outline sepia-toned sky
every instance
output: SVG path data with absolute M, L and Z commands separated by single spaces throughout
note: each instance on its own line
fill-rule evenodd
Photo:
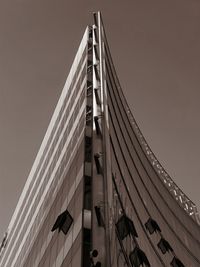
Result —
M 131 109 L 144 135 L 155 154 L 173 179 L 188 196 L 192 200 L 196 203 L 200 211 L 200 160 L 199 156 L 200 146 L 200 103 L 200 1 L 196 0 L 98 0 L 0 0 L 0 240 L 6 230 L 44 135 L 69 71 L 79 44 L 86 26 L 93 23 L 92 12 L 101 9 L 112 55 L 121 84 Z

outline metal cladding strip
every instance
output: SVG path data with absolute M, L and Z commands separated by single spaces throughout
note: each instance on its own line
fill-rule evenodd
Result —
M 114 66 L 107 41 L 106 37 L 105 40 L 108 49 L 110 61 L 114 72 L 113 74 L 118 84 L 118 88 L 123 96 L 123 98 L 126 104 L 126 112 L 128 116 L 135 133 L 137 134 L 137 136 L 139 143 L 140 143 L 145 154 L 148 158 L 157 173 L 162 181 L 174 198 L 190 217 L 200 225 L 200 218 L 196 206 L 183 192 L 172 179 L 159 162 L 148 145 L 137 124 L 128 105 L 125 97 L 121 88 Z

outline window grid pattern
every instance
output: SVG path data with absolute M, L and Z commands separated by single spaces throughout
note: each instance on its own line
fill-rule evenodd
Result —
M 46 258 L 51 256 L 50 264 L 46 266 L 55 266 L 55 265 L 52 263 L 56 261 L 56 266 L 59 266 L 60 266 L 59 262 L 63 261 L 63 257 L 65 242 L 69 241 L 70 232 L 73 231 L 75 236 L 81 230 L 81 225 L 77 231 L 77 221 L 82 209 L 82 204 L 83 163 L 83 137 L 81 142 L 75 150 L 74 156 L 69 168 L 65 173 L 56 194 L 55 198 L 50 198 L 51 200 L 44 219 L 41 224 L 41 229 L 37 232 L 37 236 L 26 260 L 25 264 L 21 264 L 20 266 L 32 267 L 35 266 L 42 266 L 47 259 Z M 57 231 L 51 232 L 52 227 L 58 215 L 67 208 L 74 220 L 74 223 L 65 237 L 62 233 Z M 80 225 L 80 218 L 78 224 Z M 53 258 L 51 254 L 54 254 Z M 35 257 L 33 256 L 35 253 Z
M 22 211 L 24 216 L 19 219 L 21 219 L 21 224 L 18 220 L 18 227 L 12 230 L 10 234 L 11 240 L 16 237 L 21 227 L 24 220 L 26 221 L 20 236 L 18 236 L 13 250 L 9 260 L 7 261 L 8 265 L 4 265 L 9 267 L 17 252 L 19 246 L 33 214 L 36 209 L 50 176 L 54 169 L 57 163 L 62 150 L 68 139 L 71 130 L 73 130 L 72 139 L 69 144 L 61 163 L 55 175 L 54 183 L 62 174 L 64 166 L 68 163 L 66 162 L 71 153 L 71 149 L 75 147 L 78 139 L 84 126 L 85 116 L 84 108 L 80 106 L 85 105 L 86 87 L 86 58 L 87 54 L 85 49 L 73 78 L 67 94 L 63 102 L 63 104 L 52 131 L 39 164 L 34 175 L 34 177 L 27 193 L 27 198 L 30 193 L 32 186 L 35 190 L 32 191 L 32 195 L 37 195 L 32 208 L 28 213 L 30 207 L 29 203 L 25 203 L 26 207 Z M 41 221 L 42 212 L 47 205 L 46 200 L 36 218 L 24 245 L 22 252 L 27 250 L 27 246 L 33 238 L 38 226 Z M 20 257 L 18 257 L 15 266 L 19 266 Z M 40 189 L 36 194 L 36 190 L 40 185 Z M 80 110 L 82 110 L 82 114 L 78 114 Z M 5 264 L 6 260 L 5 258 L 2 264 Z M 65 129 L 62 134 L 61 135 L 62 129 Z M 35 181 L 37 176 L 38 176 L 37 181 Z M 51 159 L 51 165 L 49 163 Z M 47 172 L 47 166 L 49 167 Z M 46 154 L 46 160 L 45 157 L 45 152 Z M 28 215 L 28 217 L 24 217 Z
M 31 219 L 32 218 L 37 207 L 41 197 L 43 194 L 49 180 L 58 161 L 58 160 L 59 159 L 55 157 L 61 154 L 61 150 L 65 150 L 65 155 L 63 158 L 63 163 L 67 164 L 66 160 L 68 160 L 72 150 L 74 148 L 75 144 L 77 141 L 77 137 L 80 136 L 79 127 L 79 121 L 74 122 L 74 118 L 77 118 L 77 114 L 73 113 L 72 112 L 71 119 L 72 125 L 68 124 L 67 121 L 65 126 L 66 126 L 65 133 L 67 134 L 62 135 L 63 139 L 59 138 L 60 142 L 58 146 L 58 143 L 53 153 L 53 151 L 52 150 L 51 160 L 47 166 L 46 167 L 45 165 L 46 169 L 43 175 L 45 177 L 43 181 L 43 182 L 36 184 L 36 192 L 34 192 L 35 196 L 32 200 L 33 204 L 34 203 L 30 212 L 26 214 L 26 216 L 24 220 L 25 224 L 22 231 L 21 230 L 21 234 L 18 238 L 18 241 L 15 247 L 14 254 L 12 255 L 15 255 L 18 249 L 19 244 L 20 244 L 24 234 L 30 223 Z M 37 216 L 29 234 L 29 238 L 28 238 L 26 243 L 28 244 L 29 239 L 32 239 L 35 232 L 36 232 L 38 223 L 42 219 L 40 218 L 44 211 L 44 210 L 43 206 L 40 210 L 40 215 Z M 63 144 L 62 140 L 69 141 L 67 137 L 68 137 L 67 133 L 72 135 L 73 135 L 73 137 L 68 144 L 67 148 L 62 146 Z M 82 110 L 82 116 L 80 120 L 82 127 L 84 126 L 85 109 L 83 107 Z M 57 174 L 53 174 L 55 175 L 54 182 L 55 185 L 56 183 L 56 176 L 60 177 L 62 169 L 61 167 L 57 170 Z M 80 101 L 84 101 L 85 89 L 85 85 L 82 92 L 81 93 Z M 81 102 L 77 101 L 77 106 L 79 106 Z M 59 165 L 63 167 L 64 165 L 59 163 Z M 70 129 L 69 126 L 70 128 L 73 124 L 73 128 Z M 55 152 L 59 150 L 59 153 Z M 74 110 L 77 111 L 76 107 Z M 22 228 L 22 225 L 19 226 Z M 78 118 L 80 118 L 79 115 Z M 71 134 L 70 132 L 71 129 Z M 45 206 L 45 201 L 44 204 Z
M 38 215 L 40 219 L 38 223 L 39 224 L 35 224 L 35 229 L 33 226 L 29 234 L 29 238 L 25 243 L 23 247 L 24 252 L 22 252 L 23 258 L 25 258 L 25 255 L 28 253 L 29 249 L 27 252 L 27 245 L 32 250 L 31 246 L 33 246 L 30 244 L 33 244 L 36 237 L 36 232 L 37 234 L 39 230 L 43 223 L 48 212 L 50 212 L 51 213 L 49 210 L 51 205 L 52 199 L 54 199 L 58 192 L 59 187 L 65 175 L 66 169 L 70 164 L 71 159 L 73 155 L 76 150 L 78 143 L 82 142 L 83 136 L 83 131 L 84 116 L 82 115 L 81 121 L 82 127 L 82 131 L 80 134 L 77 126 L 74 133 L 74 135 L 79 136 L 79 140 L 75 139 L 71 140 L 65 154 L 64 155 L 62 160 L 59 164 L 60 167 L 58 168 L 54 178 L 50 186 L 47 187 L 51 189 L 49 189 L 47 195 L 46 193 L 45 201 L 43 202 Z M 74 146 L 73 142 L 75 141 L 77 145 Z M 52 214 L 54 214 L 53 211 L 52 212 Z M 37 219 L 36 222 L 37 223 Z
M 71 83 L 69 87 L 61 109 L 59 113 L 46 145 L 39 162 L 38 164 L 30 185 L 26 193 L 25 198 L 25 199 L 29 196 L 31 192 L 31 188 L 35 186 L 34 184 L 37 179 L 38 176 L 42 176 L 46 166 L 45 156 L 46 156 L 53 139 L 56 135 L 56 131 L 58 128 L 61 117 L 68 102 L 70 98 L 72 99 L 71 103 L 73 103 L 73 100 L 75 96 L 75 94 L 71 97 L 72 92 L 74 91 L 74 87 L 79 83 L 75 78 L 79 77 L 85 62 L 86 58 L 86 47 L 83 53 L 74 76 Z M 16 231 L 16 227 L 13 227 L 10 231 L 9 236 L 9 240 L 12 236 L 14 231 Z M 27 210 L 24 210 L 24 206 L 21 206 L 19 213 L 20 215 L 23 211 L 23 213 L 26 214 Z M 69 112 L 70 108 L 68 108 Z M 68 112 L 64 113 L 67 114 L 67 113 Z

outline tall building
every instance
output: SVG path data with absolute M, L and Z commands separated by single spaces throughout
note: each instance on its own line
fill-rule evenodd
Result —
M 137 125 L 128 106 L 115 71 L 105 33 L 100 13 L 94 13 L 94 25 L 87 27 L 65 85 L 38 153 L 4 238 L 1 244 L 0 267 L 89 267 L 150 266 L 155 267 L 166 266 L 180 267 L 184 266 L 196 267 L 200 266 L 200 222 L 195 204 L 184 194 L 169 176 L 160 164 L 146 142 Z

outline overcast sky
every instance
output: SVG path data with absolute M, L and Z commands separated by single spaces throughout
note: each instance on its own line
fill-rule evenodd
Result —
M 93 23 L 92 12 L 101 9 L 112 55 L 121 84 L 132 111 L 142 131 L 150 146 L 167 171 L 184 192 L 196 203 L 200 211 L 200 161 L 199 157 L 200 145 L 199 139 L 200 133 L 200 103 L 200 0 L 137 0 L 99 0 L 0 0 L 0 238 L 6 230 L 44 135 L 67 76 L 74 57 L 86 26 Z

